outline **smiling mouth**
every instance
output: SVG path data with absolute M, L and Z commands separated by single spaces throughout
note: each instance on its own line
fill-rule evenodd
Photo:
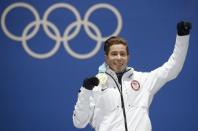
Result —
M 123 63 L 118 63 L 115 65 L 119 66 L 123 66 Z
M 122 66 L 124 64 L 121 62 L 118 62 L 114 63 L 115 65 Z
M 119 69 L 123 67 L 123 64 L 115 64 L 114 66 Z

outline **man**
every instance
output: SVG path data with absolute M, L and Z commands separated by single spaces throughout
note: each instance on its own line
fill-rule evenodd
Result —
M 157 91 L 167 82 L 173 79 L 178 75 L 182 68 L 187 52 L 189 41 L 189 35 L 191 27 L 191 23 L 182 21 L 177 24 L 177 34 L 175 47 L 173 52 L 168 61 L 158 68 L 150 72 L 139 72 L 128 66 L 129 52 L 127 44 L 125 40 L 120 37 L 114 36 L 105 41 L 104 47 L 105 55 L 105 63 L 99 67 L 99 72 L 96 77 L 92 77 L 85 79 L 79 93 L 78 98 L 73 115 L 73 121 L 74 125 L 78 128 L 84 128 L 89 122 L 96 131 L 152 131 L 150 120 L 148 115 L 149 107 L 154 96 Z

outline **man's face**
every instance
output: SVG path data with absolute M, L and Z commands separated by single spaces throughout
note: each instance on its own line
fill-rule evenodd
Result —
M 128 57 L 129 57 L 127 53 L 126 46 L 122 44 L 118 44 L 110 46 L 110 51 L 109 49 L 108 55 L 105 55 L 105 60 L 107 64 L 108 64 L 111 69 L 117 73 L 122 72 L 126 67 L 128 63 Z

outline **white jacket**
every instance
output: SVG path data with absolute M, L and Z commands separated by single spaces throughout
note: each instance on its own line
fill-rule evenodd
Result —
M 150 72 L 138 72 L 133 70 L 133 68 L 128 67 L 122 78 L 122 85 L 119 84 L 116 74 L 110 69 L 106 66 L 100 67 L 99 72 L 103 72 L 107 75 L 107 79 L 106 83 L 102 85 L 100 84 L 91 91 L 81 87 L 81 91 L 78 95 L 78 99 L 73 114 L 73 122 L 76 128 L 84 128 L 89 122 L 96 131 L 126 131 L 126 125 L 128 130 L 129 131 L 152 131 L 151 124 L 148 114 L 149 107 L 153 98 L 154 94 L 167 82 L 173 79 L 178 75 L 182 68 L 186 56 L 189 43 L 189 35 L 186 36 L 176 36 L 176 42 L 175 47 L 173 53 L 170 57 L 169 60 L 160 67 Z M 122 102 L 121 97 L 123 98 L 124 107 L 122 109 Z M 123 89 L 122 90 L 122 96 L 121 96 L 119 90 Z

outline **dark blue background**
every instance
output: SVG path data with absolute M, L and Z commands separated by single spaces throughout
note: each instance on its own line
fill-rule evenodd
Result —
M 174 80 L 165 85 L 155 97 L 150 109 L 150 115 L 153 127 L 153 131 L 195 131 L 198 127 L 197 123 L 198 119 L 198 99 L 197 90 L 198 72 L 197 68 L 198 64 L 197 58 L 198 54 L 198 0 L 124 0 L 120 1 L 98 0 L 69 0 L 65 1 L 57 0 L 44 0 L 40 1 L 32 0 L 22 0 L 35 7 L 42 17 L 48 7 L 58 2 L 62 2 L 69 3 L 77 8 L 80 12 L 82 17 L 91 6 L 97 3 L 108 3 L 114 6 L 120 11 L 123 21 L 123 27 L 120 35 L 128 41 L 131 54 L 129 64 L 139 71 L 149 71 L 156 68 L 165 62 L 171 54 L 174 47 L 176 32 L 176 23 L 181 20 L 190 20 L 193 24 L 193 29 L 191 33 L 190 43 L 188 55 L 182 71 L 178 77 Z M 78 130 L 73 126 L 72 119 L 72 115 L 78 92 L 84 78 L 95 74 L 99 65 L 104 61 L 102 48 L 93 58 L 82 60 L 71 57 L 65 50 L 62 44 L 57 53 L 51 57 L 46 59 L 36 59 L 28 55 L 24 50 L 20 42 L 13 41 L 5 35 L 0 27 L 0 131 L 74 131 Z M 34 20 L 32 15 L 26 11 L 21 9 L 11 12 L 7 20 L 7 24 L 10 30 L 16 34 L 20 35 L 25 25 Z M 106 10 L 106 13 L 100 11 L 90 18 L 100 29 L 103 36 L 109 35 L 115 28 L 117 23 L 114 15 Z M 94 47 L 96 42 L 92 40 L 88 37 L 82 28 L 81 31 L 70 43 L 71 48 L 80 53 L 84 53 L 89 51 Z M 54 41 L 49 39 L 41 28 L 34 38 L 28 42 L 35 51 L 42 52 L 48 51 L 54 45 Z M 54 13 L 51 18 L 59 29 L 62 34 L 64 29 L 75 16 L 70 16 L 63 9 Z M 0 0 L 0 14 L 2 14 L 5 8 L 11 4 L 20 1 L 10 0 Z M 80 131 L 89 131 L 94 130 L 88 127 Z

